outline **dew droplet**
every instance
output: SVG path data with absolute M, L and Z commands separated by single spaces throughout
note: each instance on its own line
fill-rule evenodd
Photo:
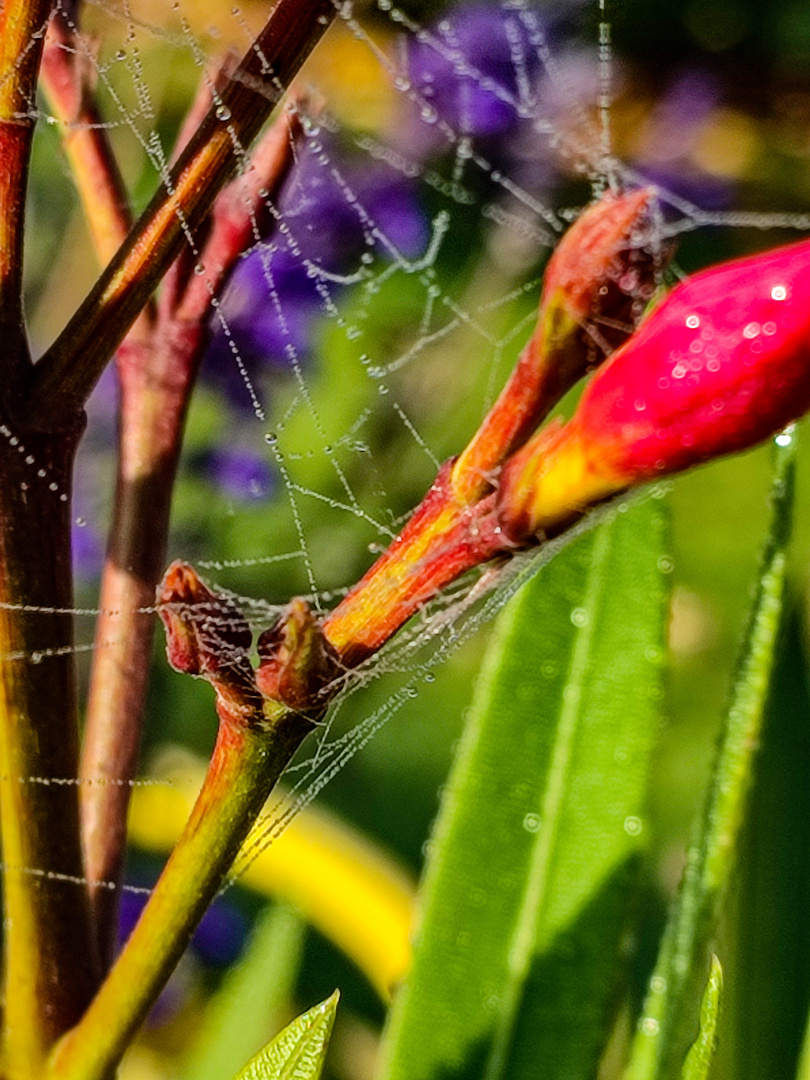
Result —
M 787 297 L 787 288 L 783 285 L 775 285 L 771 290 L 771 299 L 778 301 L 784 301 Z
M 588 615 L 584 608 L 573 608 L 570 617 L 571 621 L 576 627 L 581 628 L 586 626 L 588 622 Z
M 276 432 L 270 431 L 265 434 L 264 438 L 266 443 L 270 445 L 274 445 L 277 441 L 278 437 Z
M 662 976 L 656 976 L 651 977 L 650 984 L 650 989 L 653 993 L 662 994 L 666 992 L 667 986 L 667 980 Z
M 691 314 L 686 319 L 686 326 L 693 329 L 698 328 L 700 324 L 700 318 L 695 314 Z
M 76 517 L 75 522 L 76 526 L 81 528 L 86 527 L 87 523 L 86 519 L 82 517 Z
M 535 813 L 528 813 L 524 816 L 523 823 L 523 828 L 528 832 L 535 834 L 540 831 L 541 823 L 541 819 L 539 814 Z
M 218 120 L 225 122 L 231 119 L 231 110 L 224 104 L 220 104 L 216 109 L 216 116 Z
M 631 836 L 638 836 L 642 832 L 643 826 L 641 819 L 635 815 L 626 816 L 623 826 L 626 833 Z
M 748 340 L 755 338 L 759 335 L 761 328 L 759 323 L 755 322 L 750 322 L 743 328 L 743 336 Z
M 659 1021 L 652 1017 L 645 1017 L 641 1023 L 641 1029 L 644 1034 L 648 1036 L 657 1036 L 659 1033 Z

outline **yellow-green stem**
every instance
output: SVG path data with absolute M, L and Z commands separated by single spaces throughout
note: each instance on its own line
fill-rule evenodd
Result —
M 182 954 L 195 927 L 218 890 L 250 828 L 280 774 L 311 727 L 309 721 L 280 707 L 271 731 L 261 731 L 225 720 L 221 724 L 215 750 L 203 785 L 186 828 L 126 946 L 80 1023 L 57 1046 L 47 1076 L 61 1080 L 105 1080 L 112 1075 L 128 1044 Z

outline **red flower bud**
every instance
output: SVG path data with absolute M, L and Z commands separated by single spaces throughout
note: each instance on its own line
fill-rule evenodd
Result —
M 589 506 L 617 492 L 662 475 L 677 472 L 716 456 L 742 450 L 778 432 L 810 408 L 810 240 L 703 271 L 676 288 L 595 376 L 570 423 L 542 431 L 509 461 L 502 474 L 498 500 L 503 524 L 513 538 L 559 530 Z

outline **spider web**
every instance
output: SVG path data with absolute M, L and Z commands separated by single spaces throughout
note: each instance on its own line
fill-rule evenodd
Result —
M 298 105 L 302 126 L 294 170 L 280 198 L 267 204 L 276 226 L 243 257 L 212 316 L 212 343 L 193 410 L 178 494 L 172 556 L 187 558 L 204 572 L 213 588 L 235 598 L 257 632 L 271 624 L 291 594 L 304 594 L 318 612 L 328 610 L 394 536 L 446 457 L 460 450 L 494 399 L 533 324 L 543 262 L 566 227 L 594 194 L 649 182 L 642 166 L 624 162 L 614 148 L 614 100 L 626 75 L 612 50 L 609 0 L 536 5 L 525 0 L 452 8 L 426 22 L 388 0 L 339 5 L 337 24 L 300 79 L 308 93 Z M 94 70 L 104 124 L 126 166 L 138 208 L 167 175 L 178 121 L 175 80 L 187 94 L 226 47 L 247 48 L 266 11 L 261 3 L 216 13 L 213 27 L 190 3 L 91 1 L 82 16 L 98 45 L 82 44 L 83 58 Z M 435 677 L 435 669 L 564 545 L 612 509 L 601 511 L 564 539 L 494 570 L 473 574 L 449 588 L 376 656 L 346 676 L 345 693 L 287 773 L 289 796 L 268 808 L 234 870 L 236 878 L 374 735 Z M 114 390 L 106 376 L 90 406 L 91 424 L 77 471 L 76 546 L 102 532 L 109 511 Z M 808 229 L 810 215 L 716 209 L 661 185 L 652 231 L 637 241 L 657 251 L 674 237 L 705 227 Z M 42 350 L 72 301 L 68 270 L 93 259 L 70 252 L 80 230 L 73 208 L 60 232 L 67 252 L 47 274 L 48 255 L 35 251 L 29 271 L 29 308 L 36 342 Z M 93 575 L 80 590 L 77 655 L 93 654 Z M 393 686 L 383 702 L 358 719 L 354 693 L 384 677 Z M 42 168 L 56 155 L 61 124 L 40 105 Z M 49 219 L 34 187 L 32 234 Z M 329 68 L 349 70 L 355 103 Z M 593 17 L 596 35 L 584 38 L 578 28 L 584 14 Z M 485 48 L 487 33 L 498 39 L 497 65 Z M 45 663 L 53 653 L 43 649 L 26 656 L 30 663 Z M 247 478 L 237 473 L 232 447 L 238 448 Z M 93 275 L 77 271 L 79 296 Z M 44 479 L 31 459 L 32 483 Z M 60 199 L 72 198 L 63 178 Z M 68 300 L 52 303 L 58 287 Z

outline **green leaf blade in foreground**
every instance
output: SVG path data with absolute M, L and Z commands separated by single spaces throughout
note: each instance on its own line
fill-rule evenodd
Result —
M 337 990 L 331 997 L 297 1018 L 267 1045 L 233 1080 L 318 1080 L 322 1073 L 335 1016 L 339 996 Z
M 708 1080 L 709 1072 L 716 1047 L 718 1022 L 723 981 L 722 968 L 717 957 L 712 955 L 710 971 L 700 1010 L 700 1028 L 698 1036 L 687 1056 L 682 1072 L 682 1080 Z
M 689 853 L 681 891 L 666 926 L 624 1080 L 664 1080 L 677 1076 L 694 1026 L 694 1008 L 699 996 L 718 913 L 733 872 L 737 846 L 744 820 L 775 663 L 785 596 L 787 549 L 792 529 L 796 457 L 795 438 L 778 448 L 772 492 L 772 518 L 761 561 L 760 573 L 699 826 L 698 840 Z
M 650 753 L 660 724 L 661 675 L 667 603 L 664 512 L 659 500 L 647 499 L 572 544 L 525 586 L 500 619 L 480 680 L 461 749 L 445 796 L 423 888 L 423 917 L 412 974 L 396 1000 L 384 1044 L 382 1076 L 385 1080 L 534 1079 L 540 1074 L 570 1080 L 592 1076 L 605 1039 L 620 969 L 625 914 L 643 833 L 642 818 Z

